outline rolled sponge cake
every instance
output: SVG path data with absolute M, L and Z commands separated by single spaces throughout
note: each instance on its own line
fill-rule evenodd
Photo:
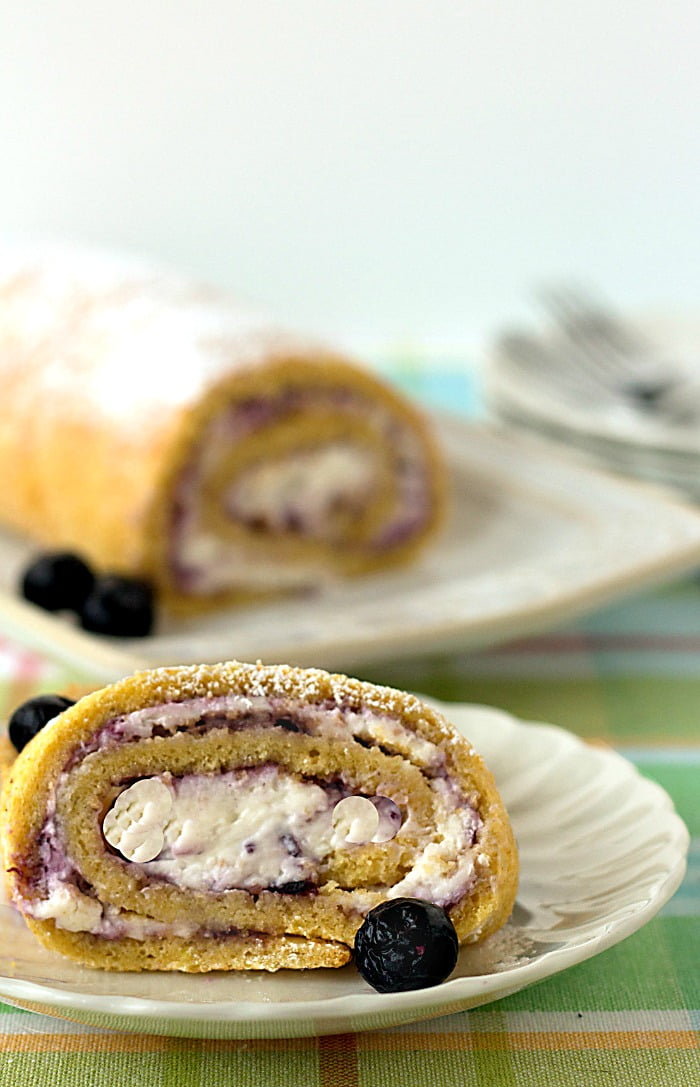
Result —
M 278 325 L 217 289 L 205 288 L 148 261 L 66 246 L 0 251 L 0 485 L 3 495 L 0 519 L 8 527 L 53 550 L 77 550 L 100 570 L 150 579 L 168 610 L 184 613 L 312 586 L 329 579 L 360 574 L 412 560 L 433 536 L 444 518 L 446 486 L 442 457 L 423 414 L 394 388 L 346 355 Z
M 233 663 L 177 667 L 140 673 L 84 697 L 47 725 L 17 757 L 3 791 L 0 831 L 5 873 L 13 901 L 43 944 L 87 965 L 114 970 L 276 969 L 342 966 L 350 958 L 356 932 L 369 910 L 389 898 L 411 897 L 430 901 L 447 910 L 461 943 L 479 941 L 500 927 L 511 913 L 518 879 L 517 854 L 511 827 L 491 774 L 467 741 L 437 711 L 410 694 L 317 670 Z

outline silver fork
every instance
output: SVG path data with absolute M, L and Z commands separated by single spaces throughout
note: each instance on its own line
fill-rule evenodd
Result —
M 559 336 L 563 359 L 568 357 L 569 365 L 579 365 L 585 368 L 610 391 L 645 413 L 655 414 L 669 422 L 681 425 L 696 424 L 700 418 L 700 381 L 683 372 L 676 363 L 665 357 L 641 331 L 622 319 L 588 292 L 574 286 L 559 286 L 541 291 L 541 297 L 546 308 L 555 321 Z
M 496 355 L 512 369 L 519 372 L 529 385 L 536 382 L 548 389 L 557 391 L 576 401 L 589 401 L 604 392 L 584 367 L 562 365 L 562 353 L 542 338 L 517 330 L 503 332 L 496 344 Z
M 585 402 L 609 401 L 619 395 L 620 387 L 635 377 L 638 359 L 644 355 L 645 347 L 640 338 L 616 320 L 603 306 L 582 290 L 566 286 L 542 290 L 541 297 L 554 321 L 554 333 L 535 335 L 515 330 L 504 333 L 497 343 L 498 355 L 529 379 L 538 379 L 554 390 Z

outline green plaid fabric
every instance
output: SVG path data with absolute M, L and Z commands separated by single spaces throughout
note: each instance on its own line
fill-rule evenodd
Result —
M 446 700 L 484 702 L 502 707 L 523 718 L 555 722 L 589 739 L 609 742 L 668 791 L 693 835 L 688 873 L 681 889 L 653 921 L 621 944 L 568 971 L 485 1008 L 396 1029 L 312 1039 L 231 1042 L 110 1033 L 0 1006 L 0 1087 L 198 1087 L 234 1084 L 238 1087 L 347 1087 L 395 1084 L 404 1087 L 551 1087 L 700 1087 L 700 726 L 700 582 L 687 578 L 667 588 L 640 595 L 552 633 L 488 651 L 392 662 L 365 672 L 363 678 L 417 690 Z M 0 709 L 5 711 L 35 692 L 59 689 L 78 677 L 0 638 Z M 473 392 L 465 372 L 445 367 L 426 372 L 414 367 L 403 374 L 407 388 L 436 402 L 467 405 Z

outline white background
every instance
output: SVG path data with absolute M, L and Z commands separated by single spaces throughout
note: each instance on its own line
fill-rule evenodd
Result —
M 155 254 L 194 274 L 235 288 L 294 323 L 353 344 L 454 346 L 467 352 L 482 344 L 500 323 L 515 319 L 536 285 L 565 275 L 598 284 L 619 305 L 700 308 L 700 8 L 696 0 L 470 0 L 200 0 L 0 0 L 0 234 L 63 237 Z

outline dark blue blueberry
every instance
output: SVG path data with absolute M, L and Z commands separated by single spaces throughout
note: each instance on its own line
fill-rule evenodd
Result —
M 144 637 L 151 633 L 154 623 L 154 609 L 153 592 L 149 584 L 144 581 L 115 575 L 107 575 L 97 579 L 80 612 L 80 621 L 83 628 L 94 633 L 124 637 Z
M 10 740 L 18 752 L 22 750 L 31 739 L 43 728 L 46 723 L 74 704 L 71 700 L 59 695 L 51 694 L 46 694 L 28 700 L 15 709 L 9 720 L 8 731 Z
M 303 881 L 294 881 L 280 885 L 274 885 L 267 888 L 270 891 L 282 894 L 302 894 L 307 892 L 313 888 L 313 884 L 309 881 L 301 880 Z
M 458 940 L 453 924 L 443 909 L 423 900 L 407 898 L 399 898 L 382 903 L 370 911 L 356 935 L 354 948 L 356 965 L 363 978 L 376 990 L 383 993 L 420 989 L 436 985 L 445 980 L 455 967 L 458 955 Z
M 275 720 L 275 726 L 280 727 L 287 731 L 297 733 L 301 731 L 300 727 L 295 722 L 288 718 L 279 718 Z
M 22 595 L 30 602 L 48 611 L 79 610 L 93 587 L 94 575 L 86 563 L 76 555 L 66 552 L 46 554 L 33 561 L 26 569 L 22 577 L 21 588 Z

